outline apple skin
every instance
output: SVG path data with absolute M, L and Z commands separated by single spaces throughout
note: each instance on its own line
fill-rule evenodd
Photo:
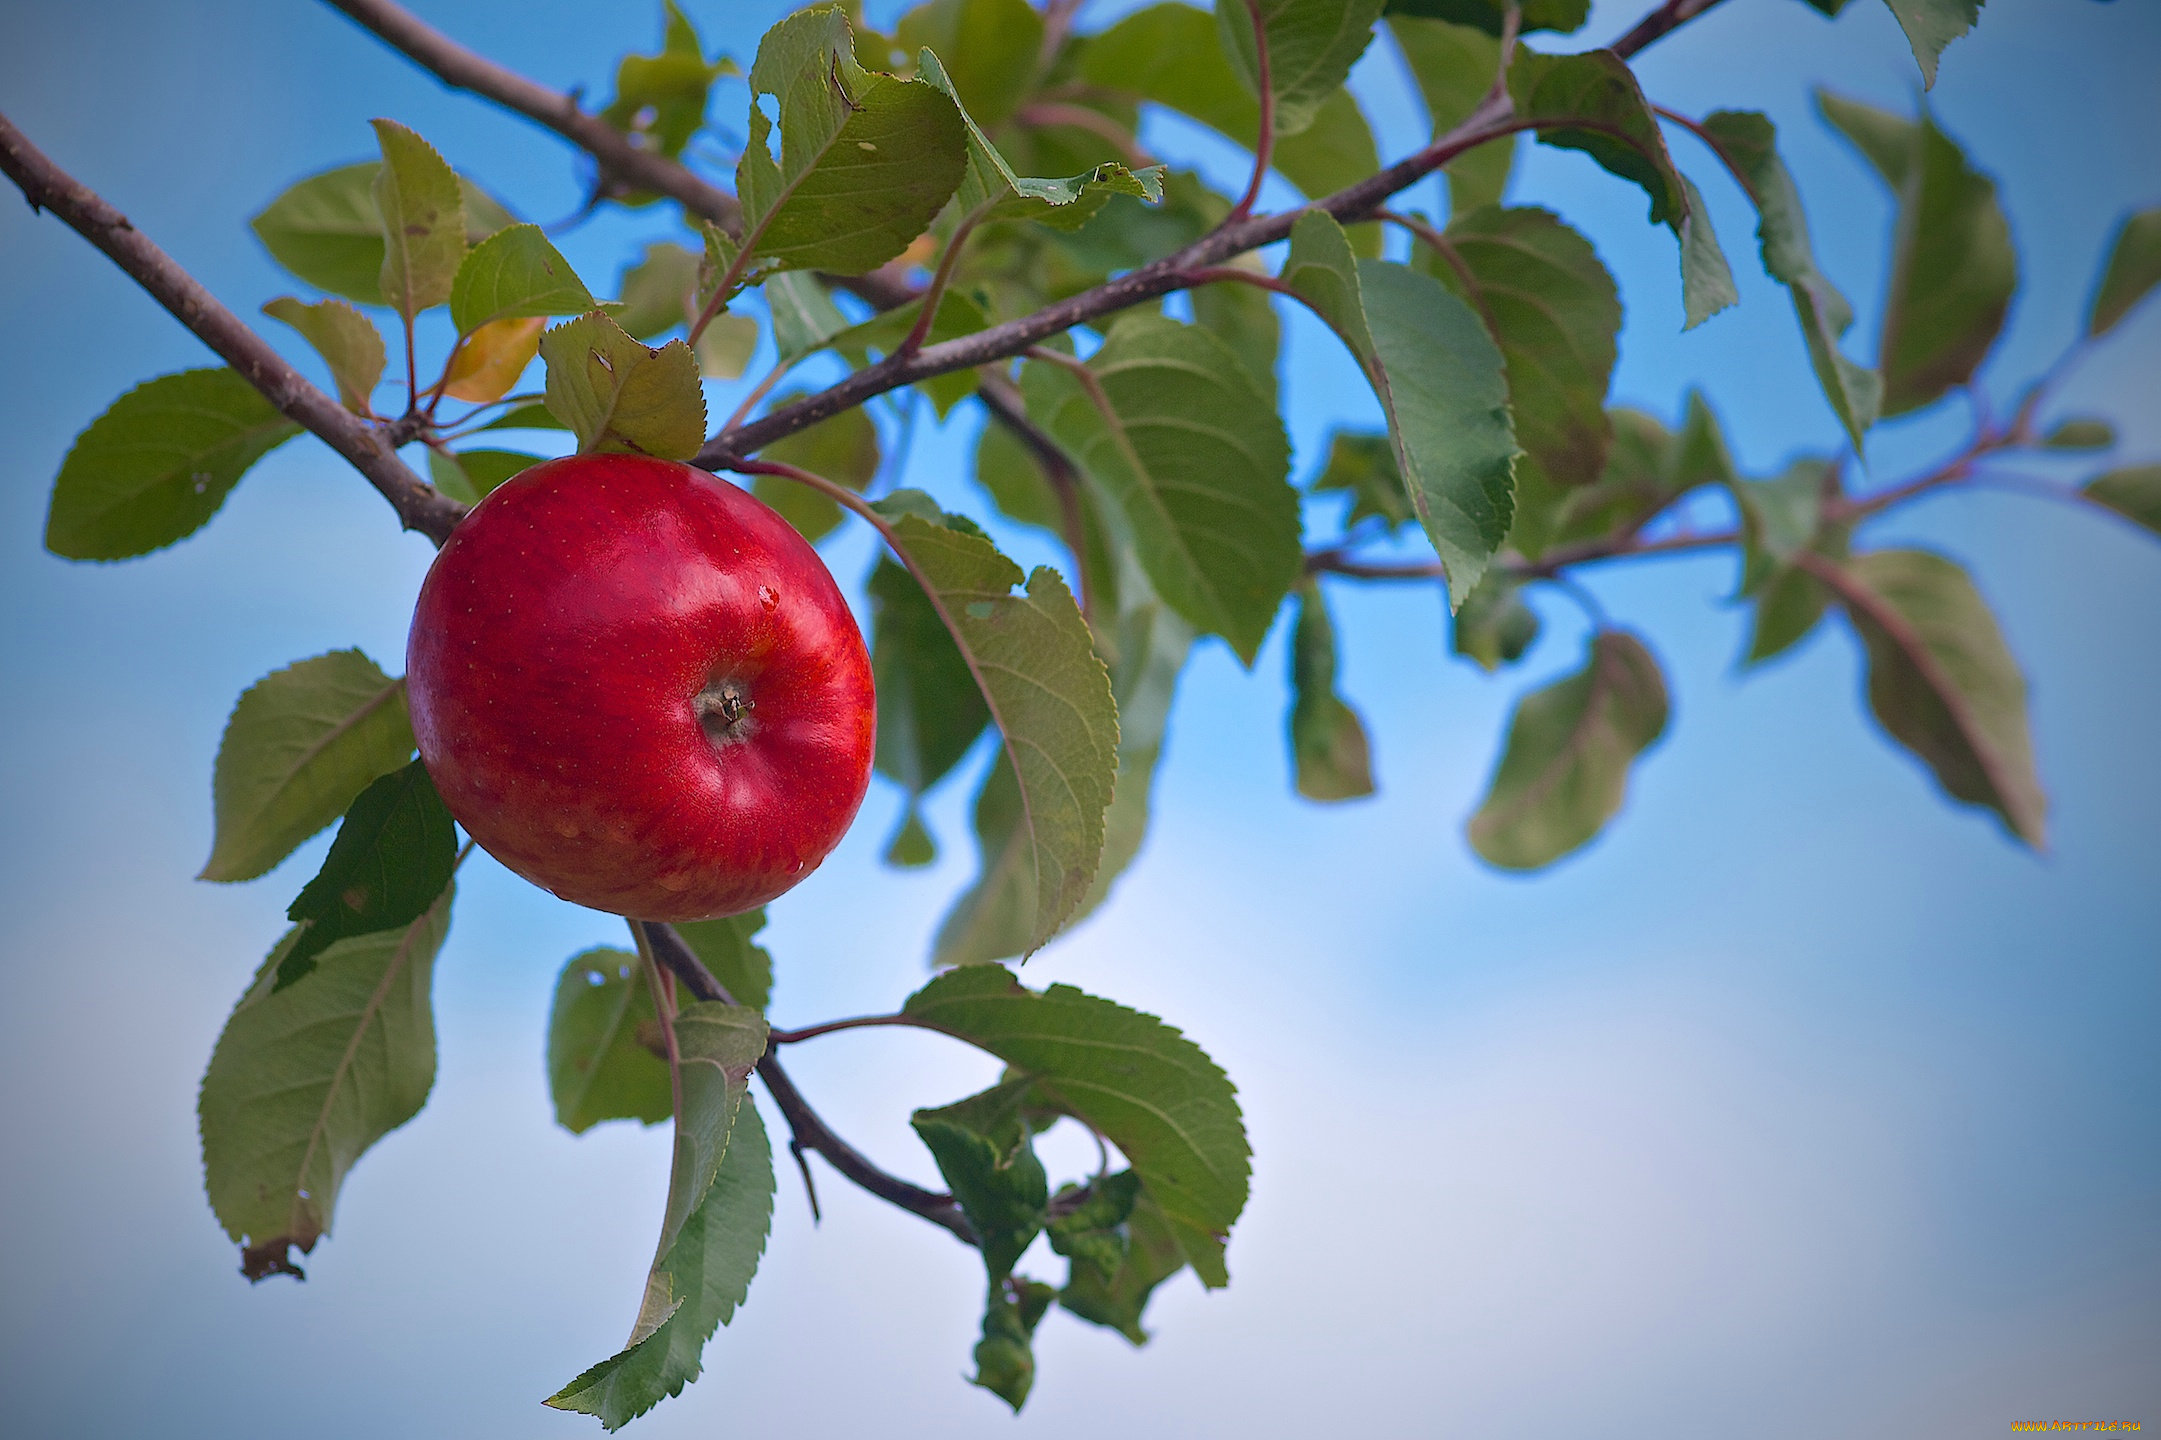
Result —
M 481 846 L 516 873 L 574 903 L 645 920 L 689 920 L 739 913 L 770 901 L 804 879 L 840 841 L 866 793 L 876 739 L 873 677 L 861 633 L 820 557 L 787 521 L 743 490 L 685 464 L 627 455 L 585 455 L 535 465 L 498 487 L 458 525 L 429 570 L 416 606 L 406 657 L 409 704 L 420 755 L 451 813 Z

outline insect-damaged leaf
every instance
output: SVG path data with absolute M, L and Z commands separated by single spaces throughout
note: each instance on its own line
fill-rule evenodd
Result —
M 578 436 L 579 452 L 619 452 L 685 460 L 696 454 L 705 439 L 705 405 L 696 362 L 687 343 L 676 339 L 655 350 L 630 337 L 608 315 L 596 310 L 547 331 L 539 346 L 547 365 L 546 402 L 549 410 Z
M 1062 926 L 1090 890 L 1104 845 L 1104 819 L 1116 777 L 1118 724 L 1107 672 L 1091 647 L 1087 625 L 1060 575 L 1044 566 L 1027 576 L 1023 594 L 1011 593 L 1023 574 L 967 521 L 945 515 L 920 492 L 903 491 L 877 504 L 967 662 L 1005 744 L 996 772 L 1010 788 L 1013 821 L 1001 856 L 985 855 L 985 867 L 1011 878 L 992 900 L 1003 917 L 998 934 L 1024 936 L 1023 953 L 1034 951 Z M 956 910 L 939 937 L 941 961 L 955 948 L 971 950 L 945 933 L 975 923 Z
M 301 843 L 338 818 L 369 783 L 406 763 L 415 748 L 402 680 L 391 680 L 358 649 L 315 656 L 269 674 L 243 693 L 225 727 L 214 772 L 215 836 L 212 852 L 198 879 L 240 882 L 266 873 Z
M 954 1035 L 992 1053 L 1111 1140 L 1130 1161 L 1205 1285 L 1218 1289 L 1229 1282 L 1222 1247 L 1247 1198 L 1250 1152 L 1231 1082 L 1199 1047 L 1159 1019 L 1059 984 L 1039 994 L 1022 987 L 1003 967 L 963 967 L 938 978 L 907 1001 L 902 1013 L 915 1022 Z
M 1544 867 L 1590 841 L 1621 806 L 1632 761 L 1663 734 L 1668 711 L 1665 687 L 1655 659 L 1633 635 L 1607 629 L 1594 635 L 1586 668 L 1522 699 L 1512 720 L 1505 749 L 1485 799 L 1467 828 L 1472 846 L 1489 864 L 1524 871 Z
M 737 171 L 737 191 L 743 205 L 743 246 L 750 259 L 778 269 L 816 268 L 846 274 L 864 273 L 899 255 L 930 223 L 960 183 L 967 159 L 966 126 L 948 95 L 926 83 L 868 71 L 857 63 L 848 21 L 837 7 L 797 11 L 766 32 L 750 74 L 749 138 Z M 782 150 L 776 163 L 769 146 L 772 124 L 757 102 L 765 95 L 777 101 Z
M 671 1087 L 664 1053 L 655 1053 L 661 1034 L 654 1002 L 636 954 L 602 946 L 574 955 L 559 975 L 550 1014 L 547 1049 L 550 1091 L 557 1123 L 576 1135 L 608 1119 L 634 1119 L 650 1126 L 672 1115 Z
M 274 1273 L 302 1274 L 288 1254 L 295 1246 L 305 1255 L 331 1228 L 338 1193 L 353 1163 L 376 1141 L 417 1113 L 433 1087 L 435 1040 L 430 1002 L 433 962 L 447 930 L 452 893 L 445 889 L 426 912 L 406 926 L 342 940 L 323 951 L 305 985 L 279 987 L 276 976 L 304 930 L 291 930 L 266 959 L 220 1035 L 201 1088 L 198 1106 L 206 1185 L 212 1207 L 230 1237 L 242 1246 L 242 1272 L 254 1281 Z

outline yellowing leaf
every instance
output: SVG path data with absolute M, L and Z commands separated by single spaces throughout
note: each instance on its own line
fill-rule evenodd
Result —
M 487 323 L 471 334 L 452 356 L 447 370 L 443 393 L 451 398 L 478 403 L 491 403 L 509 393 L 537 353 L 546 321 L 543 316 L 504 319 Z

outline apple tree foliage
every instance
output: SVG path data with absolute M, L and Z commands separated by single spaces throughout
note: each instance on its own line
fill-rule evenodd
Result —
M 303 290 L 262 307 L 312 347 L 336 400 L 252 362 L 148 379 L 87 426 L 56 477 L 45 544 L 74 561 L 144 556 L 205 526 L 254 461 L 308 429 L 342 446 L 432 539 L 537 456 L 503 437 L 559 430 L 579 449 L 654 454 L 741 476 L 814 542 L 860 520 L 887 549 L 866 581 L 879 702 L 877 768 L 907 799 L 887 862 L 920 867 L 936 852 L 918 805 L 995 732 L 973 813 L 979 872 L 936 931 L 933 980 L 889 1015 L 783 1032 L 764 1017 L 774 977 L 756 914 L 672 927 L 632 923 L 634 948 L 583 952 L 560 973 L 546 1071 L 561 1124 L 673 1120 L 674 1164 L 657 1250 L 629 1340 L 547 1400 L 617 1428 L 683 1388 L 753 1282 L 775 1199 L 775 1146 L 745 1094 L 759 1074 L 805 1153 L 972 1244 L 985 1268 L 975 1380 L 1018 1409 L 1033 1380 L 1032 1334 L 1052 1308 L 1142 1342 L 1149 1293 L 1184 1268 L 1216 1288 L 1247 1193 L 1249 1147 L 1230 1079 L 1176 1027 L 1063 984 L 1031 989 L 1012 968 L 1097 907 L 1138 852 L 1180 669 L 1212 636 L 1248 667 L 1279 624 L 1290 636 L 1289 783 L 1316 803 L 1372 793 L 1374 740 L 1338 684 L 1331 588 L 1378 579 L 1436 585 L 1453 616 L 1453 651 L 1491 673 L 1520 663 L 1539 637 L 1526 594 L 1587 566 L 1680 549 L 1731 549 L 1753 666 L 1841 614 L 1864 653 L 1873 715 L 1950 796 L 2037 847 L 2046 828 L 2020 673 L 1979 586 L 1948 556 L 1866 543 L 1874 516 L 2023 454 L 2111 450 L 2106 419 L 2051 416 L 2046 376 L 1930 472 L 1890 482 L 1861 464 L 1876 423 L 1963 399 L 2001 332 L 2020 266 L 1995 184 L 1926 107 L 1893 114 L 1823 91 L 1818 111 L 1897 203 L 1879 334 L 1852 336 L 1853 307 L 1815 260 L 1803 199 L 1762 113 L 1675 114 L 1644 93 L 1629 59 L 1709 4 L 1670 0 L 1609 49 L 1570 50 L 1587 0 L 1222 0 L 1213 13 L 1165 0 L 1088 30 L 1068 0 L 928 0 L 882 34 L 845 6 L 804 8 L 772 27 L 745 68 L 708 50 L 672 0 L 660 50 L 623 59 L 605 107 L 540 115 L 594 154 L 593 206 L 677 204 L 683 224 L 602 287 L 407 126 L 375 121 L 380 159 L 307 177 L 254 216 L 254 234 Z M 348 648 L 277 668 L 239 696 L 214 765 L 215 840 L 202 879 L 253 880 L 333 822 L 341 828 L 210 1056 L 199 1107 L 209 1198 L 251 1278 L 287 1272 L 327 1234 L 350 1165 L 425 1104 L 436 1063 L 429 988 L 465 850 L 414 751 L 403 682 Z M 1588 154 L 1671 232 L 1688 326 L 1737 302 L 1731 267 L 1754 260 L 1785 289 L 1840 447 L 1760 477 L 1739 472 L 1701 395 L 1668 419 L 1608 403 L 1621 300 L 1591 238 L 1551 211 L 1506 200 L 1522 137 Z M 1581 668 L 1520 698 L 1466 839 L 1490 865 L 1536 871 L 1589 844 L 1624 806 L 1631 769 L 1668 729 L 1668 692 L 1653 646 L 1595 611 Z M 945 1193 L 886 1176 L 824 1127 L 780 1067 L 782 1046 L 863 1023 L 920 1026 L 981 1048 L 1006 1064 L 995 1088 L 914 1113 Z M 1295 475 L 1278 402 L 1280 315 L 1296 305 L 1320 318 L 1372 385 L 1383 428 L 1341 427 L 1312 473 Z M 982 409 L 972 505 L 1055 541 L 1066 564 L 1023 572 L 976 519 L 891 483 L 883 452 L 923 408 L 939 416 Z M 1346 76 L 1370 47 L 1398 52 L 1431 115 L 1432 143 L 1386 168 Z M 2161 280 L 2161 209 L 2129 216 L 2107 245 L 2080 344 L 2116 327 Z M 1253 181 L 1241 197 L 1143 149 L 1149 111 L 1171 111 L 1252 152 Z M 2161 465 L 2106 467 L 2061 498 L 2161 531 Z M 1888 0 L 1927 81 L 1980 0 Z M 338 0 L 358 20 L 445 77 L 457 47 L 382 0 Z M 1734 184 L 1758 213 L 1756 257 L 1724 250 L 1698 186 Z M 1032 1142 L 1056 1123 L 1091 1131 L 1104 1163 L 1055 1187 Z M 768 340 L 776 362 L 734 417 L 712 424 L 700 380 L 737 379 Z M 436 375 L 402 373 L 417 316 L 443 310 L 457 338 Z M 11 126 L 4 158 L 27 193 L 93 234 L 28 156 Z M 1394 208 L 1393 196 L 1440 171 L 1446 218 Z M 685 161 L 740 136 L 731 185 L 714 184 Z M 230 360 L 249 339 L 158 292 Z M 1309 203 L 1256 214 L 1271 172 Z M 822 389 L 782 381 L 815 356 L 842 378 Z M 169 275 L 115 253 L 155 290 Z

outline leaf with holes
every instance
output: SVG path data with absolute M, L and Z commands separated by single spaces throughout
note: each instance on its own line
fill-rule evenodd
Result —
M 186 371 L 145 382 L 122 396 L 75 439 L 55 481 L 45 535 L 45 548 L 65 559 L 114 560 L 148 553 L 180 540 L 206 524 L 250 465 L 301 430 L 235 371 L 219 368 Z
M 1777 151 L 1775 126 L 1758 112 L 1717 111 L 1705 118 L 1703 125 L 1740 176 L 1759 213 L 1758 235 L 1765 272 L 1788 287 L 1820 387 L 1857 451 L 1880 410 L 1883 384 L 1876 373 L 1847 359 L 1837 343 L 1853 322 L 1852 306 L 1817 267 L 1798 190 Z
M 391 680 L 359 650 L 352 648 L 303 660 L 268 675 L 243 693 L 226 725 L 214 769 L 215 837 L 211 854 L 197 879 L 240 882 L 266 873 L 304 841 L 340 817 L 369 783 L 405 765 L 415 749 L 402 680 Z
M 1128 1158 L 1205 1285 L 1216 1289 L 1228 1284 L 1222 1245 L 1247 1200 L 1250 1151 L 1231 1082 L 1196 1044 L 1154 1017 L 1058 984 L 1041 993 L 1025 989 L 1003 967 L 966 967 L 940 977 L 906 1001 L 902 1013 L 916 1023 L 956 1036 L 992 1053 L 1105 1136 Z
M 275 978 L 303 930 L 290 931 L 262 964 L 217 1041 L 197 1100 L 206 1188 L 219 1222 L 242 1249 L 243 1272 L 253 1281 L 274 1273 L 301 1274 L 289 1250 L 309 1253 L 332 1226 L 337 1197 L 350 1168 L 371 1145 L 418 1113 L 431 1088 L 435 1069 L 435 1037 L 430 1002 L 434 961 L 447 930 L 452 895 L 445 889 L 423 915 L 401 928 L 346 939 L 324 950 L 307 984 L 280 988 Z
M 1519 118 L 1536 124 L 1541 144 L 1584 151 L 1609 172 L 1640 185 L 1650 199 L 1650 222 L 1670 225 L 1680 242 L 1686 328 L 1692 328 L 1739 299 L 1705 207 L 1670 157 L 1656 119 L 1631 69 L 1607 49 L 1563 56 L 1518 49 L 1507 81 Z
M 1507 399 L 1504 360 L 1474 312 L 1438 282 L 1403 265 L 1354 259 L 1340 225 L 1317 209 L 1299 216 L 1281 278 L 1327 322 L 1361 362 L 1388 419 L 1396 463 L 1408 496 L 1447 573 L 1452 601 L 1460 606 L 1509 532 L 1514 510 L 1513 460 L 1517 450 Z
M 705 405 L 697 365 L 689 346 L 679 339 L 655 350 L 632 338 L 605 314 L 596 310 L 545 332 L 539 350 L 547 364 L 547 408 L 578 436 L 579 452 L 619 452 L 685 461 L 698 452 L 705 439 Z
M 550 1015 L 547 1043 L 548 1075 L 556 1122 L 576 1135 L 607 1119 L 632 1119 L 651 1126 L 672 1115 L 672 1095 L 659 1027 L 656 1009 L 637 955 L 620 949 L 594 948 L 574 956 L 559 974 Z
M 1383 0 L 1258 0 L 1259 18 L 1269 46 L 1270 80 L 1277 132 L 1288 137 L 1309 127 L 1321 102 L 1342 88 L 1353 66 L 1366 49 L 1383 8 Z M 1218 41 L 1242 84 L 1252 95 L 1259 96 L 1259 73 L 1252 14 L 1244 0 L 1218 0 L 1215 9 Z
M 898 256 L 930 223 L 958 187 L 967 161 L 966 126 L 949 96 L 929 84 L 866 70 L 856 62 L 848 21 L 837 8 L 797 11 L 765 34 L 750 74 L 749 136 L 737 172 L 737 191 L 743 205 L 743 246 L 750 259 L 778 269 L 816 268 L 845 274 L 865 273 Z M 765 95 L 777 101 L 782 150 L 776 163 L 769 145 L 772 123 L 757 103 Z
M 1825 564 L 1810 568 L 1835 592 L 1862 639 L 1868 654 L 1868 695 L 1872 711 L 1888 733 L 1930 767 L 1945 792 L 1957 800 L 1994 810 L 2013 836 L 2036 848 L 2045 843 L 2046 800 L 2035 769 L 2026 709 L 2027 686 L 1986 603 L 1960 566 L 1938 555 L 1918 550 L 1883 550 L 1856 556 L 1844 566 Z
M 678 158 L 704 122 L 712 82 L 724 75 L 740 74 L 736 64 L 724 58 L 707 63 L 696 29 L 675 0 L 664 0 L 664 36 L 661 50 L 651 55 L 628 54 L 619 62 L 614 97 L 599 113 L 599 119 L 630 136 L 635 144 L 669 158 Z M 659 198 L 644 191 L 621 197 L 624 204 L 639 205 Z
M 738 1003 L 762 1011 L 769 1003 L 772 984 L 772 956 L 754 940 L 766 925 L 766 912 L 761 908 L 713 920 L 676 923 L 673 928 Z
M 1292 636 L 1290 675 L 1293 699 L 1287 723 L 1297 792 L 1315 801 L 1340 801 L 1374 794 L 1367 736 L 1358 714 L 1337 694 L 1335 628 L 1318 584 L 1309 577 L 1298 589 L 1298 616 Z
M 386 365 L 385 344 L 375 325 L 350 304 L 335 298 L 309 304 L 289 296 L 276 298 L 262 306 L 263 313 L 286 323 L 301 334 L 328 365 L 342 404 L 359 414 L 369 412 L 369 398 L 380 381 Z
M 280 990 L 297 982 L 315 969 L 316 957 L 338 940 L 410 924 L 447 889 L 456 863 L 456 829 L 421 760 L 416 760 L 369 783 L 353 801 L 321 867 L 288 908 L 287 918 L 304 926 L 297 939 L 285 950 L 275 981 Z
M 1512 720 L 1504 753 L 1468 832 L 1473 849 L 1490 864 L 1513 870 L 1541 869 L 1591 841 L 1618 810 L 1624 800 L 1630 765 L 1663 734 L 1668 714 L 1666 690 L 1656 661 L 1638 639 L 1624 632 L 1603 629 L 1593 637 L 1586 668 L 1522 699 Z
M 1030 414 L 1066 448 L 1080 468 L 1116 502 L 1155 591 L 1201 633 L 1221 634 L 1249 667 L 1302 563 L 1298 497 L 1287 481 L 1289 450 L 1279 416 L 1236 357 L 1210 332 L 1153 315 L 1133 314 L 1118 321 L 1081 376 L 1065 365 L 1033 360 L 1021 376 Z
M 1012 876 L 1008 912 L 1024 953 L 1034 952 L 1060 928 L 1090 890 L 1104 845 L 1104 820 L 1115 778 L 1119 726 L 1107 672 L 1091 648 L 1088 627 L 1058 573 L 1042 567 L 1027 576 L 1024 594 L 1011 593 L 1023 574 L 967 521 L 942 514 L 921 492 L 904 491 L 877 503 L 970 668 L 1005 742 L 1000 769 L 1012 787 L 1015 822 L 1000 858 L 985 857 L 985 869 Z M 949 941 L 948 931 L 966 931 L 970 924 L 957 909 L 939 934 L 940 963 L 954 963 L 952 949 L 978 959 L 966 942 Z

